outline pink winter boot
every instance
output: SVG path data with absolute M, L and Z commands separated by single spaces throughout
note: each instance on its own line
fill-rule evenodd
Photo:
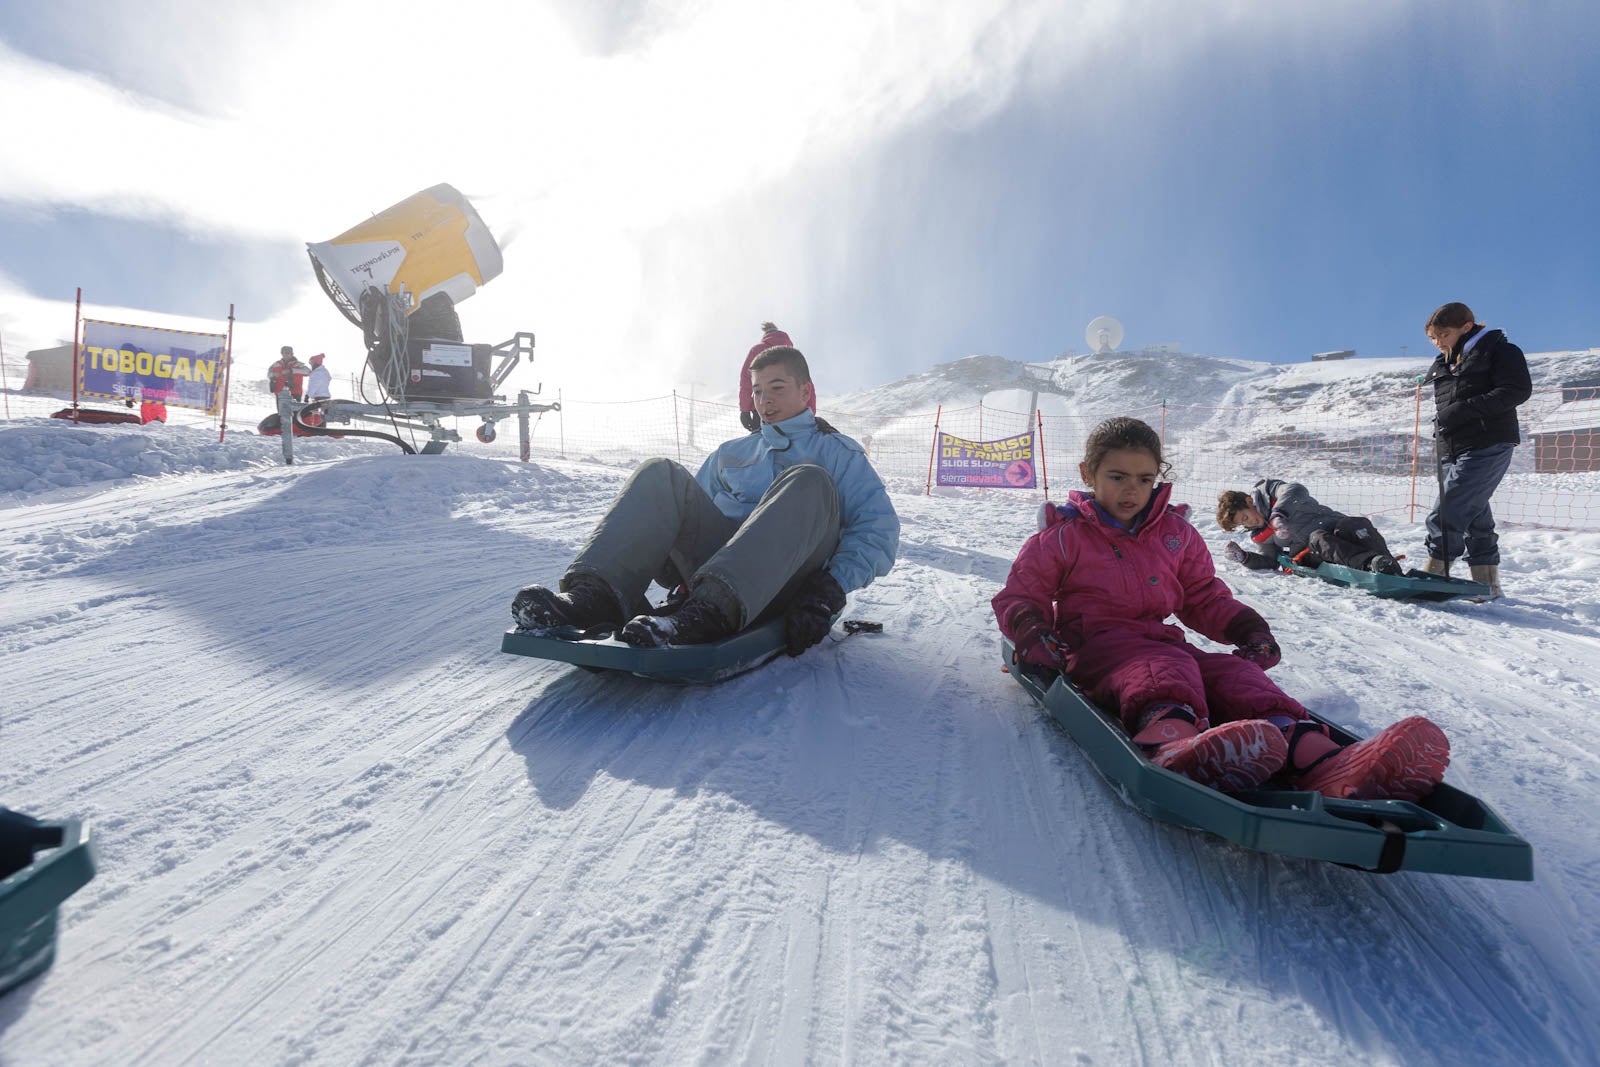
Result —
M 1145 724 L 1132 740 L 1144 747 L 1152 763 L 1222 792 L 1241 792 L 1258 786 L 1282 769 L 1289 748 L 1280 728 L 1261 719 L 1227 723 L 1201 731 L 1192 710 L 1182 705 L 1161 705 L 1147 710 L 1139 719 Z
M 1449 743 L 1441 729 L 1423 717 L 1411 717 L 1395 723 L 1369 739 L 1325 753 L 1288 779 L 1296 789 L 1320 792 L 1329 797 L 1367 800 L 1384 799 L 1415 801 L 1427 797 L 1441 780 L 1449 762 Z M 1313 744 L 1320 735 L 1307 737 Z

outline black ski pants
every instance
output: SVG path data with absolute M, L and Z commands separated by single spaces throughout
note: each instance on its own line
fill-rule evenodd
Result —
M 1309 548 L 1326 562 L 1364 571 L 1374 556 L 1381 555 L 1393 556 L 1385 540 L 1368 518 L 1361 516 L 1346 516 L 1328 530 L 1316 530 L 1309 537 Z

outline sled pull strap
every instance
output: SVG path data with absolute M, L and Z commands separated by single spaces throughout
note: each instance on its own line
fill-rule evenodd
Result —
M 1406 844 L 1406 833 L 1402 828 L 1390 819 L 1377 819 L 1374 825 L 1384 833 L 1385 840 L 1381 848 L 1377 864 L 1373 867 L 1367 868 L 1352 864 L 1339 864 L 1353 869 L 1365 871 L 1369 873 L 1390 874 L 1399 871 L 1403 866 Z
M 1406 832 L 1393 822 L 1386 819 L 1379 824 L 1385 835 L 1385 841 L 1380 853 L 1378 865 L 1373 869 L 1375 873 L 1389 874 L 1400 870 L 1404 860 L 1406 841 Z

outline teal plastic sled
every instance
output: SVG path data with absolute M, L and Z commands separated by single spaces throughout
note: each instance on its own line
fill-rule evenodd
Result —
M 1489 599 L 1493 590 L 1486 584 L 1451 576 L 1434 574 L 1415 569 L 1398 576 L 1364 571 L 1325 562 L 1314 568 L 1296 564 L 1288 556 L 1280 555 L 1277 560 L 1282 568 L 1297 575 L 1317 578 L 1334 585 L 1361 589 L 1380 598 L 1438 601 L 1460 598 Z
M 95 859 L 88 833 L 78 821 L 44 822 L 0 807 L 0 869 L 13 871 L 0 879 L 0 995 L 50 968 L 55 956 L 59 907 L 66 898 L 91 880 L 95 872 Z
M 506 631 L 502 639 L 501 652 L 569 663 L 594 671 L 618 671 L 656 680 L 690 683 L 710 683 L 722 681 L 761 666 L 785 651 L 784 621 L 780 616 L 715 643 L 637 649 L 616 639 L 610 631 L 582 631 L 572 628 L 539 633 L 514 629 Z
M 1265 788 L 1235 795 L 1223 794 L 1149 762 L 1119 723 L 1087 700 L 1066 677 L 1024 664 L 1011 666 L 1011 644 L 1003 640 L 1003 663 L 1012 676 L 1064 728 L 1102 775 L 1138 810 L 1152 819 L 1210 832 L 1232 843 L 1264 853 L 1331 862 L 1374 873 L 1409 871 L 1526 881 L 1533 880 L 1532 849 L 1485 803 L 1443 782 L 1422 802 L 1341 800 L 1287 788 Z M 1340 743 L 1351 743 L 1361 738 L 1321 718 Z

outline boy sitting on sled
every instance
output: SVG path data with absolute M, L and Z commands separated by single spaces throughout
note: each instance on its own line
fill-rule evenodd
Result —
M 1245 527 L 1258 550 L 1251 554 L 1232 541 L 1225 548 L 1226 557 L 1251 569 L 1276 569 L 1278 554 L 1286 554 L 1302 566 L 1315 567 L 1325 562 L 1354 569 L 1394 575 L 1403 573 L 1383 537 L 1367 517 L 1346 515 L 1318 502 L 1302 484 L 1264 477 L 1256 482 L 1249 494 L 1234 489 L 1220 493 L 1216 519 L 1225 532 Z
M 813 415 L 814 390 L 806 358 L 791 346 L 775 346 L 757 354 L 750 367 L 753 400 L 762 419 L 758 432 L 722 443 L 694 475 L 674 461 L 658 457 L 640 464 L 561 580 L 559 590 L 535 584 L 521 589 L 511 603 L 517 627 L 535 632 L 565 627 L 614 629 L 622 642 L 638 647 L 708 644 L 781 614 L 788 654 L 797 656 L 826 637 L 834 616 L 846 607 L 846 594 L 890 572 L 898 549 L 899 521 L 885 488 L 860 445 Z M 666 589 L 681 589 L 687 594 L 653 610 L 644 595 L 652 579 Z

